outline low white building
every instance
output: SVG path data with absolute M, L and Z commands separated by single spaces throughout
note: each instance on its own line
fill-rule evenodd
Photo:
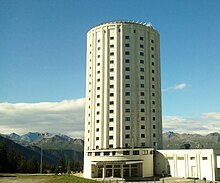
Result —
M 182 177 L 186 178 L 191 177 L 202 179 L 205 178 L 209 180 L 215 181 L 220 180 L 220 156 L 220 152 L 216 151 L 212 149 L 182 149 L 180 150 L 159 150 L 156 152 L 155 159 L 155 174 L 159 175 L 164 174 L 170 175 L 173 177 Z
M 86 151 L 87 155 L 85 156 L 84 163 L 88 166 L 84 166 L 84 177 L 87 178 L 94 178 L 117 177 L 125 178 L 134 177 L 152 177 L 154 174 L 153 166 L 154 150 L 151 148 L 137 148 L 133 149 L 112 149 L 106 150 Z

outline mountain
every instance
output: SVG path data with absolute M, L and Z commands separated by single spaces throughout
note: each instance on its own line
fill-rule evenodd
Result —
M 203 148 L 210 149 L 208 148 L 215 149 L 220 149 L 220 133 L 214 132 L 216 133 L 211 133 L 207 135 L 193 134 L 182 134 L 171 132 L 167 132 L 163 134 L 163 148 L 166 149 L 179 149 L 184 148 L 188 145 L 190 145 L 190 148 Z

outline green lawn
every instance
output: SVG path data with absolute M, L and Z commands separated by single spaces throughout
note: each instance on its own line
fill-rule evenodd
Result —
M 34 175 L 16 174 L 0 174 L 0 183 L 9 183 L 17 181 L 15 182 L 18 183 L 40 183 L 38 182 L 43 183 L 97 183 L 97 181 L 86 179 L 78 177 L 71 175 L 72 176 L 62 175 Z

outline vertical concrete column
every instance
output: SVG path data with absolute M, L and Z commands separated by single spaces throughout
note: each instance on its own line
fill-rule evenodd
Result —
M 131 165 L 129 163 L 129 177 L 131 177 Z
M 114 177 L 114 164 L 112 164 L 112 177 Z
M 104 162 L 103 165 L 103 170 L 102 174 L 103 172 L 102 178 L 105 179 L 106 171 L 106 166 Z
M 121 164 L 120 167 L 121 178 L 123 178 L 124 177 L 123 172 L 123 164 Z

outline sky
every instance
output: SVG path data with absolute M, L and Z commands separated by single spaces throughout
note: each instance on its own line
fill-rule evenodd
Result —
M 164 132 L 169 131 L 180 133 L 196 133 L 205 134 L 213 132 L 220 132 L 220 71 L 220 0 L 166 0 L 119 0 L 80 0 L 0 0 L 0 133 L 5 134 L 15 132 L 19 134 L 24 134 L 31 131 L 58 133 L 66 134 L 72 137 L 83 137 L 84 129 L 84 123 L 86 64 L 86 34 L 89 29 L 104 22 L 119 20 L 132 20 L 142 22 L 150 22 L 160 34 L 161 66 L 163 125 Z

